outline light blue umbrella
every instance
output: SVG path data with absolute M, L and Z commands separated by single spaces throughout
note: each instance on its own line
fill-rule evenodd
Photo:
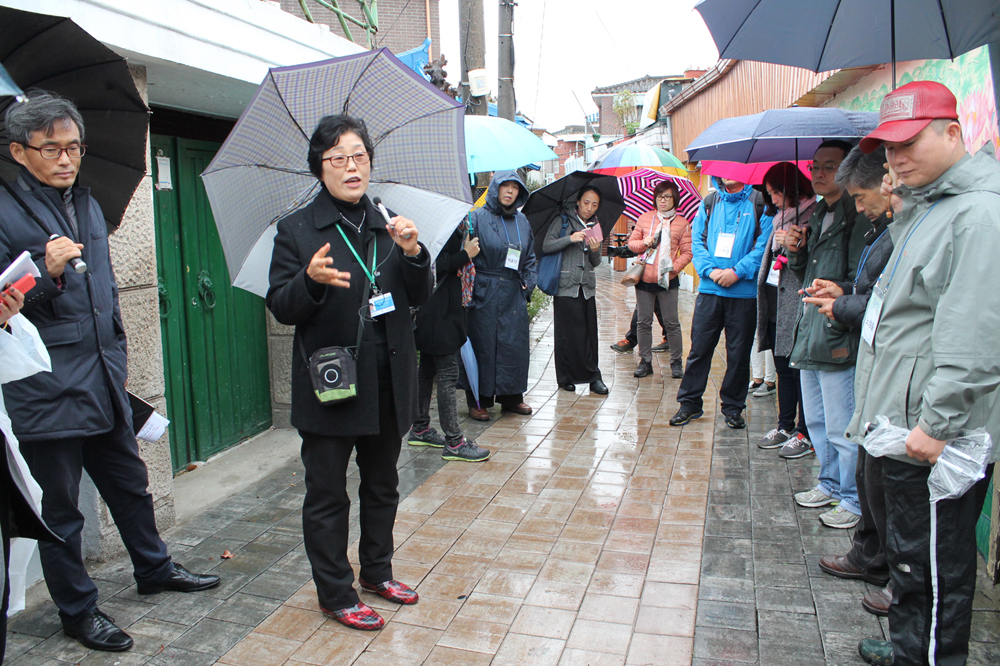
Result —
M 465 369 L 467 379 L 476 401 L 477 408 L 481 409 L 480 402 L 479 377 L 478 364 L 471 340 L 467 339 L 460 351 L 460 355 Z
M 469 173 L 503 170 L 513 170 L 537 162 L 557 159 L 557 155 L 537 136 L 529 130 L 506 119 L 488 116 L 479 116 L 465 115 L 465 144 L 467 165 Z
M 13 96 L 17 97 L 18 101 L 22 101 L 24 96 L 23 91 L 17 86 L 4 67 L 0 64 L 0 97 Z

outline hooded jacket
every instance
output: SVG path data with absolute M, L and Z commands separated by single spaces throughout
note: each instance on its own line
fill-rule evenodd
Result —
M 856 408 L 846 435 L 858 444 L 863 441 L 864 424 L 885 414 L 893 425 L 911 429 L 918 426 L 933 439 L 952 440 L 961 430 L 984 427 L 993 439 L 995 460 L 1000 437 L 1000 346 L 1000 292 L 983 282 L 1000 251 L 1000 166 L 989 144 L 973 157 L 966 155 L 931 184 L 920 188 L 897 188 L 904 206 L 890 227 L 894 247 L 879 286 L 887 290 L 872 345 L 861 342 L 855 381 Z M 922 467 L 928 464 L 902 455 L 896 459 Z
M 514 171 L 501 171 L 495 173 L 488 190 L 486 202 L 483 208 L 472 211 L 470 221 L 473 231 L 480 240 L 480 252 L 473 260 L 476 270 L 475 284 L 468 314 L 468 334 L 478 362 L 480 394 L 486 396 L 519 394 L 526 390 L 530 349 L 527 304 L 537 281 L 537 265 L 534 248 L 534 239 L 528 219 L 519 211 L 504 219 L 499 201 L 499 185 L 513 180 L 521 187 L 514 204 L 518 209 L 527 201 L 528 189 Z M 520 256 L 517 270 L 504 267 L 509 243 L 520 246 Z M 468 387 L 464 372 L 461 385 Z
M 733 298 L 756 298 L 756 281 L 764 250 L 772 231 L 772 217 L 763 215 L 758 223 L 755 218 L 755 206 L 751 196 L 754 190 L 749 184 L 735 194 L 727 192 L 720 179 L 713 177 L 712 181 L 717 190 L 710 220 L 706 220 L 704 201 L 700 206 L 693 222 L 691 231 L 693 261 L 696 271 L 702 279 L 699 285 L 699 292 Z M 709 276 L 713 270 L 732 268 L 740 279 L 729 287 L 722 287 L 711 280 Z M 716 256 L 719 235 L 723 233 L 731 233 L 735 235 L 731 253 L 729 258 Z

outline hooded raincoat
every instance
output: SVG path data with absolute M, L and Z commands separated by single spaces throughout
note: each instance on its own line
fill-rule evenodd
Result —
M 534 240 L 529 221 L 520 211 L 504 217 L 499 201 L 499 185 L 513 180 L 521 188 L 514 205 L 519 209 L 527 200 L 529 190 L 514 171 L 500 171 L 495 174 L 489 187 L 485 206 L 470 213 L 471 227 L 480 240 L 481 251 L 473 260 L 476 270 L 475 286 L 468 314 L 468 335 L 478 360 L 480 396 L 513 395 L 522 393 L 527 389 L 528 367 L 530 350 L 527 305 L 537 281 L 537 264 L 534 249 Z M 506 268 L 505 263 L 510 247 L 521 248 L 517 269 Z M 467 388 L 467 380 L 463 375 L 462 385 Z

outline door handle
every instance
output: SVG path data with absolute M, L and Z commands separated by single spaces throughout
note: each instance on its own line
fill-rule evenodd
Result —
M 157 284 L 159 303 L 159 315 L 161 319 L 166 319 L 170 313 L 172 308 L 168 292 L 162 278 L 158 277 Z
M 210 275 L 207 270 L 201 270 L 198 275 L 198 285 L 199 295 L 208 309 L 214 309 L 217 300 Z

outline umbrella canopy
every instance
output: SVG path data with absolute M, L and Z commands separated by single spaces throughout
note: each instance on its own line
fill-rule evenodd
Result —
M 794 107 L 783 109 L 775 109 L 756 114 L 725 118 L 714 123 L 699 135 L 686 149 L 691 160 L 720 160 L 745 163 L 788 161 L 798 161 L 805 157 L 809 158 L 824 140 L 839 139 L 856 142 L 875 128 L 878 123 L 878 113 L 855 112 L 832 108 Z
M 78 108 L 84 121 L 86 151 L 77 183 L 91 189 L 93 196 L 100 204 L 108 224 L 114 229 L 118 226 L 136 188 L 146 174 L 148 110 L 136 88 L 124 58 L 102 44 L 70 19 L 0 7 L 0 61 L 16 84 L 30 96 L 32 87 L 47 90 L 72 100 Z M 11 180 L 17 177 L 20 167 L 5 149 L 0 154 L 0 177 Z M 13 98 L 0 99 L 0 144 L 10 143 L 2 118 Z
M 658 183 L 665 181 L 671 181 L 679 188 L 680 200 L 676 205 L 678 213 L 689 220 L 693 220 L 702 199 L 701 195 L 690 180 L 643 168 L 618 177 L 618 182 L 625 204 L 624 214 L 635 221 L 643 213 L 655 209 L 655 203 L 653 199 L 653 190 Z
M 767 162 L 746 164 L 737 162 L 706 160 L 701 162 L 701 171 L 703 175 L 715 176 L 738 181 L 747 184 L 758 185 L 762 184 L 767 171 L 778 162 Z M 808 167 L 811 163 L 811 160 L 800 160 L 797 165 L 804 175 L 811 180 L 811 174 Z
M 687 170 L 683 163 L 668 151 L 651 146 L 631 144 L 612 148 L 595 161 L 588 171 L 608 175 L 619 176 L 639 168 L 646 168 L 681 177 L 687 177 Z
M 816 72 L 918 59 L 951 59 L 984 44 L 1000 41 L 1000 15 L 996 0 L 812 0 L 804 3 L 798 0 L 702 0 L 695 8 L 700 12 L 720 51 L 720 58 L 743 59 L 802 67 Z
M 542 243 L 549 224 L 563 212 L 575 211 L 576 195 L 586 186 L 594 186 L 600 194 L 600 205 L 596 214 L 605 238 L 609 237 L 611 230 L 625 209 L 625 204 L 615 177 L 589 172 L 575 171 L 531 193 L 522 210 L 529 220 L 535 239 L 536 254 L 540 256 Z
M 464 120 L 466 156 L 469 173 L 475 173 L 500 170 L 513 170 L 535 162 L 557 159 L 556 154 L 537 136 L 529 130 L 507 119 L 488 116 L 480 116 L 466 115 Z
M 460 350 L 460 357 L 463 363 L 468 383 L 473 393 L 477 405 L 480 409 L 479 375 L 478 362 L 472 344 L 471 339 L 467 338 Z
M 470 207 L 472 199 L 466 166 L 463 125 L 464 108 L 401 63 L 386 48 L 309 64 L 271 69 L 224 144 L 202 175 L 234 285 L 262 296 L 267 292 L 269 263 L 277 221 L 310 202 L 322 186 L 308 168 L 307 159 L 310 136 L 322 116 L 344 113 L 364 120 L 375 147 L 368 195 L 379 196 L 388 207 L 417 223 L 421 241 L 435 257 Z

